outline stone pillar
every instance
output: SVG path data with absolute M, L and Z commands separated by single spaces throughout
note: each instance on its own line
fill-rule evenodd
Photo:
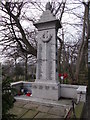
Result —
M 57 70 L 57 34 L 58 28 L 62 27 L 61 26 L 59 20 L 56 19 L 53 15 L 49 9 L 46 9 L 46 10 L 43 14 L 38 22 L 34 24 L 37 28 L 38 30 L 38 34 L 37 43 L 38 41 L 37 48 L 37 64 L 36 79 L 35 83 L 32 84 L 32 96 L 36 98 L 37 98 L 47 99 L 58 100 L 60 96 L 60 84 L 57 79 L 58 75 Z

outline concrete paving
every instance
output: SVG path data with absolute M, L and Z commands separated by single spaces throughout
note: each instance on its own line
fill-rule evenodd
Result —
M 34 101 L 22 100 L 16 100 L 15 104 L 14 102 L 14 106 L 10 111 L 10 113 L 12 113 L 16 115 L 17 115 L 17 119 L 20 118 L 18 119 L 25 118 L 33 118 L 31 119 L 38 118 L 65 118 L 65 116 L 69 110 L 71 106 L 72 102 L 71 103 L 71 99 L 60 99 L 59 101 L 55 101 L 54 100 L 54 105 L 52 100 L 52 104 L 38 102 Z M 58 104 L 55 105 L 55 103 L 56 103 Z M 48 102 L 50 102 L 49 100 Z

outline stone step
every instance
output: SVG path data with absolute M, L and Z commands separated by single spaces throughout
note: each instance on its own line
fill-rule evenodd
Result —
M 55 101 L 57 100 L 50 100 L 37 98 L 32 97 L 28 97 L 24 95 L 19 96 L 13 97 L 18 101 L 22 101 L 20 100 L 24 101 L 28 101 L 40 103 L 46 104 L 50 106 L 58 106 L 67 107 L 65 106 L 69 107 L 67 106 L 71 107 L 72 105 L 72 100 L 70 99 L 62 99 Z

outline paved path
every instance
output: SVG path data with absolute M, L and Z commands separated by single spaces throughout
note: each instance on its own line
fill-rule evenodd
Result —
M 57 102 L 59 103 L 55 105 L 51 104 L 44 103 L 44 104 L 39 102 L 31 101 L 33 102 L 27 101 L 23 101 L 19 100 L 14 103 L 14 107 L 10 110 L 10 113 L 12 113 L 18 116 L 16 117 L 19 118 L 26 118 L 24 119 L 29 118 L 33 118 L 31 119 L 38 118 L 64 118 L 68 111 L 71 106 L 71 101 L 70 99 L 66 100 L 68 99 L 62 99 Z

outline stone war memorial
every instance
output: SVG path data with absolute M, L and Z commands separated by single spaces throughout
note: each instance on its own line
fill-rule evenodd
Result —
M 23 89 L 28 89 L 28 92 L 32 91 L 32 96 L 28 97 L 30 98 L 25 98 L 26 99 L 37 101 L 41 101 L 45 100 L 56 101 L 56 102 L 60 100 L 59 98 L 69 98 L 74 99 L 72 98 L 79 100 L 80 96 L 81 96 L 80 102 L 81 101 L 85 102 L 86 100 L 86 90 L 87 86 L 78 85 L 62 84 L 60 83 L 58 79 L 57 62 L 57 33 L 59 28 L 60 30 L 61 26 L 60 22 L 51 12 L 51 6 L 49 1 L 46 5 L 46 9 L 41 16 L 38 22 L 34 23 L 34 26 L 38 29 L 37 44 L 37 63 L 36 74 L 36 78 L 35 82 L 30 82 L 22 81 L 11 83 L 12 86 L 16 88 L 17 88 L 18 91 L 20 91 L 20 88 L 23 87 Z M 24 99 L 24 97 L 26 96 L 16 96 L 15 99 Z M 81 94 L 82 92 L 82 96 Z
M 35 82 L 20 81 L 18 82 L 11 83 L 11 86 L 17 89 L 17 91 L 21 91 L 21 88 L 23 88 L 22 90 L 28 89 L 27 93 L 31 93 L 30 96 L 26 96 L 28 95 L 24 93 L 20 95 L 18 95 L 16 94 L 14 98 L 16 99 L 15 107 L 11 110 L 11 113 L 14 113 L 20 117 L 17 118 L 63 118 L 67 119 L 70 114 L 72 117 L 72 113 L 76 112 L 75 111 L 74 107 L 78 107 L 78 105 L 79 105 L 81 109 L 79 113 L 80 113 L 78 118 L 80 118 L 81 117 L 84 106 L 84 104 L 86 101 L 86 90 L 87 86 L 77 85 L 65 84 L 61 84 L 58 79 L 57 62 L 57 33 L 58 31 L 61 27 L 60 21 L 51 13 L 51 6 L 49 2 L 46 5 L 46 9 L 43 13 L 38 22 L 34 23 L 34 26 L 38 29 L 37 44 L 37 63 L 36 74 L 36 78 Z M 16 110 L 16 114 L 15 112 Z M 19 114 L 20 112 L 20 116 Z
M 57 100 L 60 98 L 60 83 L 58 82 L 57 63 L 57 33 L 59 28 L 61 28 L 61 25 L 59 20 L 55 18 L 55 16 L 51 13 L 50 9 L 50 5 L 48 2 L 46 5 L 46 11 L 44 12 L 43 13 L 40 19 L 37 23 L 34 24 L 35 26 L 38 30 L 38 34 L 37 43 L 38 41 L 37 48 L 37 64 L 36 79 L 35 83 L 32 84 L 32 96 L 36 98 L 48 99 Z

